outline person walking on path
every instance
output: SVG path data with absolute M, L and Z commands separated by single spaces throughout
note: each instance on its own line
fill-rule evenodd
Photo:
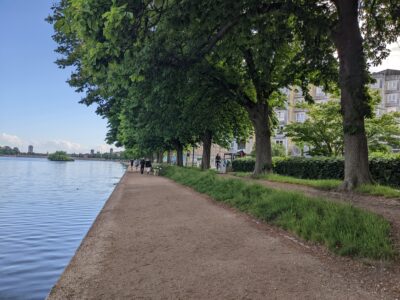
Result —
M 140 173 L 143 174 L 144 172 L 145 165 L 145 161 L 143 157 L 140 161 Z
M 140 164 L 140 160 L 138 159 L 135 160 L 135 166 L 137 172 Z
M 216 163 L 216 169 L 219 170 L 221 162 L 221 157 L 218 152 L 215 159 Z
M 147 174 L 148 176 L 150 172 L 152 167 L 151 161 L 148 159 L 145 161 L 145 165 Z
M 130 161 L 130 167 L 131 171 L 133 171 L 133 167 L 134 161 L 132 158 Z

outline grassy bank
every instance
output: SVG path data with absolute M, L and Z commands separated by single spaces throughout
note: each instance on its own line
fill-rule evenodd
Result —
M 307 197 L 301 193 L 280 191 L 267 188 L 257 184 L 251 184 L 239 179 L 224 179 L 212 172 L 204 172 L 194 169 L 174 167 L 165 167 L 162 171 L 162 175 L 193 188 L 197 191 L 208 195 L 217 200 L 228 204 L 244 212 L 249 213 L 258 218 L 292 232 L 305 239 L 323 244 L 336 254 L 343 255 L 376 259 L 389 259 L 395 254 L 390 239 L 390 225 L 386 220 L 374 214 L 353 207 L 349 205 L 330 202 L 322 199 Z
M 336 189 L 341 185 L 342 181 L 334 179 L 302 179 L 289 176 L 280 175 L 276 174 L 265 174 L 258 176 L 252 178 L 259 179 L 263 179 L 275 182 L 278 182 L 294 184 L 309 186 L 315 188 L 323 190 L 332 190 Z M 381 196 L 392 198 L 400 198 L 400 190 L 391 187 L 375 184 L 377 185 L 364 185 L 359 187 L 354 191 L 356 192 L 370 195 Z M 233 175 L 240 177 L 251 177 L 252 174 L 248 172 L 234 172 Z

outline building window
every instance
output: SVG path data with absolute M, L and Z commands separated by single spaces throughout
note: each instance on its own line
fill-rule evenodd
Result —
M 397 88 L 397 83 L 399 83 L 395 80 L 391 80 L 393 81 L 388 81 L 387 84 L 387 89 L 392 90 L 396 90 Z
M 278 126 L 277 130 L 277 134 L 283 134 L 284 126 L 280 125 L 281 126 Z
M 301 123 L 305 121 L 306 115 L 305 117 L 305 112 L 297 112 L 296 115 L 296 122 L 301 122 Z
M 283 141 L 281 140 L 276 140 L 276 144 L 281 145 L 283 145 Z
M 398 95 L 399 94 L 388 94 L 386 97 L 387 104 L 388 103 L 393 104 L 397 103 Z
M 278 111 L 276 112 L 277 118 L 279 121 L 284 121 L 285 119 L 285 113 L 282 111 Z

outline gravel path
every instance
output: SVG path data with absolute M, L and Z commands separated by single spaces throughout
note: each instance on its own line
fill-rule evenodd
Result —
M 363 280 L 358 273 L 365 268 L 350 260 L 331 256 L 302 243 L 289 234 L 264 224 L 260 224 L 248 216 L 217 204 L 208 198 L 162 177 L 147 176 L 127 172 L 94 223 L 71 262 L 49 295 L 49 299 L 382 299 L 396 299 L 392 291 L 387 292 Z

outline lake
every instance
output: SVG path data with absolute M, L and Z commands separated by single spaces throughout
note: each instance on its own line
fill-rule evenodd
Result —
M 0 157 L 0 299 L 44 299 L 61 274 L 79 246 L 81 241 L 85 235 L 109 196 L 124 173 L 124 167 L 118 162 L 96 161 L 55 162 L 39 158 L 16 158 Z

